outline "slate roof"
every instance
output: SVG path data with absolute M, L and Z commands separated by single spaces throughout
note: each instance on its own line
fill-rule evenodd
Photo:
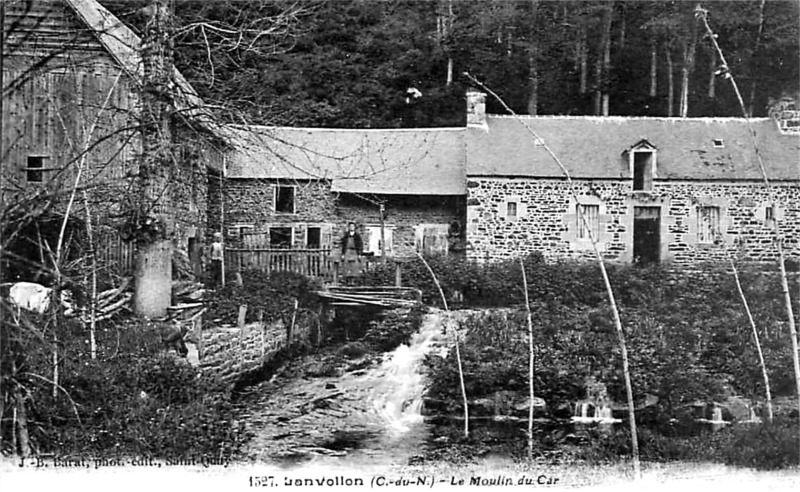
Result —
M 562 177 L 562 172 L 543 146 L 537 144 L 522 122 L 527 123 L 559 158 L 574 178 L 617 179 L 631 177 L 626 150 L 644 140 L 657 148 L 657 179 L 688 180 L 758 180 L 762 178 L 746 121 L 741 118 L 686 118 L 522 116 L 521 120 L 508 116 L 487 115 L 487 126 L 467 128 L 467 176 L 497 176 Z M 770 180 L 800 180 L 800 136 L 780 134 L 775 121 L 768 118 L 750 119 L 756 132 L 758 143 Z M 722 140 L 723 148 L 715 147 L 713 139 Z
M 428 195 L 462 195 L 466 192 L 464 128 L 434 129 L 381 129 L 369 130 L 292 128 L 288 127 L 241 126 L 228 128 L 234 134 L 235 150 L 229 155 L 226 165 L 226 176 L 230 178 L 329 179 L 333 191 L 357 193 Z

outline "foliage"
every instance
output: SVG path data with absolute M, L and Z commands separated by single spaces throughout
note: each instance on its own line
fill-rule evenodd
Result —
M 311 279 L 302 275 L 289 272 L 279 272 L 269 273 L 256 270 L 242 271 L 242 286 L 229 279 L 225 286 L 217 290 L 210 298 L 208 319 L 220 319 L 222 323 L 236 324 L 240 305 L 248 305 L 246 322 L 257 321 L 261 315 L 265 321 L 283 319 L 285 323 L 290 323 L 294 308 L 295 299 L 298 303 L 298 310 L 315 312 L 320 306 L 315 292 L 321 288 L 318 280 Z
M 696 49 L 691 49 L 694 2 L 615 2 L 611 9 L 611 64 L 601 81 L 594 77 L 595 64 L 602 59 L 603 18 L 608 1 L 567 2 L 557 1 L 452 2 L 452 17 L 436 2 L 404 1 L 365 2 L 359 0 L 284 2 L 248 2 L 181 2 L 176 8 L 181 33 L 176 41 L 177 64 L 206 100 L 239 107 L 252 123 L 303 126 L 369 127 L 460 126 L 464 124 L 463 94 L 468 82 L 459 76 L 466 70 L 491 87 L 518 113 L 526 113 L 533 92 L 531 73 L 538 77 L 538 114 L 594 114 L 593 93 L 601 89 L 609 94 L 612 114 L 636 116 L 667 116 L 667 49 L 672 53 L 676 99 L 681 85 L 679 70 L 694 55 L 694 68 L 689 75 L 689 116 L 741 116 L 733 91 L 721 77 L 717 77 L 714 97 L 708 95 L 713 72 L 718 69 L 708 42 L 699 31 Z M 765 116 L 768 101 L 796 88 L 798 72 L 798 7 L 796 2 L 766 2 L 763 13 L 762 35 L 758 38 L 759 1 L 704 3 L 734 76 L 747 83 L 742 89 L 746 98 L 755 83 L 754 115 Z M 142 24 L 134 0 L 107 3 L 125 22 Z M 251 45 L 249 31 L 260 20 L 267 18 L 270 28 Z M 650 96 L 651 49 L 656 48 L 656 96 Z M 455 78 L 447 85 L 447 65 L 452 59 Z M 494 101 L 487 101 L 490 114 L 504 112 Z M 405 99 L 411 86 L 422 92 L 422 97 Z M 220 27 L 242 33 L 243 39 L 224 34 Z M 303 11 L 298 15 L 280 16 L 298 6 Z M 451 25 L 446 33 L 441 30 L 442 23 Z M 581 71 L 588 80 L 581 88 Z M 193 28 L 203 21 L 208 29 Z
M 47 378 L 30 377 L 34 374 L 48 374 L 49 352 L 29 353 L 27 364 L 28 424 L 33 445 L 41 453 L 57 453 L 63 456 L 139 456 L 170 457 L 231 456 L 243 439 L 243 429 L 227 417 L 233 412 L 228 392 L 214 380 L 204 378 L 184 360 L 164 352 L 161 346 L 160 327 L 156 324 L 132 320 L 121 327 L 108 324 L 98 331 L 99 358 L 91 361 L 84 328 L 78 323 L 65 324 L 61 352 L 63 360 L 60 391 L 54 400 Z
M 411 309 L 396 309 L 383 312 L 377 319 L 370 322 L 361 343 L 372 350 L 378 352 L 384 352 L 392 350 L 404 343 L 408 343 L 412 335 L 418 331 L 425 309 L 419 306 Z
M 732 393 L 755 399 L 762 399 L 763 387 L 749 326 L 728 271 L 708 266 L 692 275 L 684 275 L 663 270 L 616 267 L 609 271 L 619 303 L 629 349 L 634 396 L 638 399 L 650 394 L 658 397 L 658 411 L 664 418 L 680 415 L 693 401 L 721 399 Z M 617 401 L 625 401 L 619 352 L 614 331 L 594 266 L 569 264 L 552 265 L 526 262 L 532 300 L 536 365 L 536 395 L 545 399 L 550 409 L 556 411 L 583 397 L 587 378 L 591 376 L 607 385 L 610 397 Z M 462 350 L 469 394 L 473 398 L 481 398 L 501 390 L 524 392 L 527 384 L 527 332 L 524 309 L 515 307 L 470 314 L 460 323 L 466 338 Z M 747 271 L 742 273 L 748 296 L 762 339 L 776 394 L 792 394 L 791 351 L 787 346 L 778 277 L 767 272 Z M 429 357 L 432 379 L 429 394 L 435 400 L 458 401 L 455 361 Z M 513 302 L 515 293 L 512 289 L 504 303 Z
M 792 466 L 798 462 L 798 424 L 796 418 L 781 418 L 769 423 L 764 423 L 751 427 L 736 429 L 731 444 L 724 451 L 723 455 L 727 464 L 750 467 L 760 469 L 777 469 Z

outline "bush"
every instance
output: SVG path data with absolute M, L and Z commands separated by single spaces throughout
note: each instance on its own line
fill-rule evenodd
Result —
M 246 322 L 254 322 L 262 315 L 265 321 L 274 321 L 282 318 L 286 323 L 290 322 L 296 299 L 300 310 L 316 312 L 319 306 L 319 301 L 315 293 L 321 286 L 320 281 L 290 272 L 276 272 L 269 274 L 258 270 L 242 271 L 242 286 L 232 281 L 215 292 L 209 302 L 209 312 L 207 319 L 220 319 L 222 323 L 235 324 L 238 318 L 239 307 L 245 303 L 248 307 Z
M 39 452 L 78 456 L 152 456 L 156 457 L 231 456 L 244 439 L 242 427 L 231 420 L 233 409 L 227 389 L 214 380 L 203 377 L 184 360 L 162 351 L 158 324 L 136 320 L 114 328 L 108 325 L 98 331 L 98 360 L 91 360 L 84 342 L 86 335 L 77 323 L 63 325 L 61 354 L 64 359 L 60 382 L 62 389 L 55 400 L 50 393 L 51 386 L 36 379 L 29 380 L 29 426 L 32 441 Z M 49 353 L 30 355 L 28 361 L 31 372 L 49 375 Z
M 361 342 L 371 350 L 378 352 L 384 352 L 392 350 L 400 345 L 409 341 L 412 335 L 418 331 L 425 311 L 421 306 L 413 309 L 397 309 L 385 311 L 376 319 L 370 322 Z
M 796 419 L 780 418 L 770 423 L 766 422 L 749 427 L 737 427 L 734 431 L 734 436 L 730 445 L 724 451 L 723 456 L 726 464 L 749 467 L 766 470 L 779 469 L 796 465 L 800 456 L 798 456 L 798 425 Z

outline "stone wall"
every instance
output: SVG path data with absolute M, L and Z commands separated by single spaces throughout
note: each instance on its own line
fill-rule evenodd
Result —
M 285 348 L 294 343 L 303 343 L 309 339 L 311 323 L 306 320 L 298 320 L 294 327 L 290 340 L 287 336 L 287 326 L 281 321 L 269 324 L 261 322 L 251 323 L 241 327 L 216 327 L 202 330 L 200 339 L 199 356 L 200 368 L 203 373 L 216 377 L 228 384 L 234 384 L 238 378 L 260 368 Z
M 651 192 L 632 192 L 630 181 L 577 180 L 575 184 L 580 203 L 599 206 L 598 227 L 600 248 L 605 258 L 614 261 L 630 262 L 633 258 L 633 222 L 634 206 L 656 207 L 660 214 L 660 261 L 688 264 L 706 261 L 727 261 L 730 254 L 747 261 L 771 261 L 775 259 L 772 226 L 768 211 L 768 195 L 763 185 L 757 182 L 655 182 Z M 547 259 L 570 258 L 589 258 L 594 256 L 590 240 L 579 237 L 577 207 L 564 180 L 505 178 L 470 178 L 468 184 L 467 217 L 468 257 L 480 261 L 508 258 L 533 252 L 541 252 Z M 800 196 L 797 183 L 773 183 L 776 205 L 774 213 L 786 238 L 787 257 L 800 257 Z M 720 210 L 718 241 L 704 243 L 699 240 L 699 207 L 716 207 Z M 509 202 L 515 203 L 516 217 L 509 217 Z
M 306 247 L 307 227 L 322 227 L 323 247 L 331 247 L 335 251 L 340 247 L 339 240 L 344 234 L 348 223 L 354 222 L 367 243 L 366 230 L 380 226 L 380 210 L 378 204 L 357 195 L 333 193 L 328 181 L 286 181 L 263 179 L 227 179 L 224 185 L 225 228 L 228 233 L 227 244 L 234 247 L 242 245 L 233 230 L 238 226 L 244 226 L 241 231 L 247 233 L 268 233 L 270 227 L 293 227 L 293 248 L 300 249 Z M 369 199 L 382 198 L 385 203 L 385 228 L 391 229 L 392 241 L 390 255 L 410 255 L 415 251 L 416 228 L 421 225 L 436 224 L 447 226 L 456 220 L 463 225 L 464 217 L 463 197 L 433 196 L 384 195 L 379 197 L 370 196 Z M 275 213 L 275 189 L 278 185 L 295 187 L 295 214 Z

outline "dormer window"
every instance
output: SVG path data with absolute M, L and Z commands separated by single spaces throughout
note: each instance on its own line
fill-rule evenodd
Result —
M 627 150 L 633 183 L 633 191 L 652 191 L 653 179 L 656 173 L 656 148 L 646 140 L 643 140 Z
M 714 139 L 712 140 L 714 148 L 724 148 L 724 141 L 721 139 Z
M 633 191 L 648 191 L 652 190 L 653 174 L 655 155 L 655 153 L 650 151 L 633 152 Z

